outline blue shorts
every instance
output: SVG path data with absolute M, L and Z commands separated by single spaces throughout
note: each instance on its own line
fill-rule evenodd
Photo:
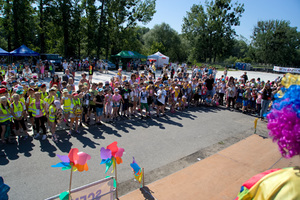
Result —
M 243 106 L 248 106 L 249 102 L 250 104 L 249 100 L 243 100 Z
M 242 101 L 242 98 L 238 97 L 236 101 L 236 103 L 242 103 L 243 99 Z
M 97 117 L 102 116 L 103 112 L 103 106 L 102 108 L 98 107 L 96 107 L 96 115 L 99 116 Z

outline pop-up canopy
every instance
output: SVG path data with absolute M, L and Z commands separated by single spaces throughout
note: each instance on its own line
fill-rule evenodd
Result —
M 10 53 L 6 51 L 1 48 L 0 49 L 0 56 L 9 56 L 10 54 Z
M 148 60 L 153 61 L 155 60 L 155 63 L 156 67 L 163 67 L 164 65 L 169 63 L 169 57 L 162 54 L 163 53 L 157 52 L 155 54 L 151 55 L 148 56 Z
M 28 48 L 27 46 L 23 45 L 21 46 L 17 49 L 14 49 L 16 50 L 10 52 L 10 55 L 15 56 L 39 56 L 40 54 Z
M 122 51 L 117 54 L 112 56 L 115 57 L 127 58 L 138 59 L 147 58 L 147 57 L 143 55 L 138 53 L 139 52 L 131 51 Z

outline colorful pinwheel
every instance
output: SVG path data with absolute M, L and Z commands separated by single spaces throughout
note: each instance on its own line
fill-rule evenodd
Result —
M 4 181 L 2 177 L 0 177 L 0 200 L 8 200 L 8 194 L 7 194 L 10 189 L 10 187 L 8 185 L 4 184 Z
M 112 174 L 115 169 L 116 164 L 120 164 L 123 162 L 121 157 L 122 157 L 124 150 L 123 148 L 119 148 L 117 145 L 117 142 L 114 142 L 109 145 L 108 145 L 106 149 L 103 146 L 100 150 L 100 155 L 102 160 L 100 164 L 106 164 L 106 169 L 105 174 L 111 166 L 112 164 L 113 166 Z
M 78 152 L 78 149 L 76 148 L 72 148 L 69 152 L 68 156 L 58 155 L 57 155 L 62 162 L 59 163 L 55 165 L 52 165 L 52 167 L 62 167 L 62 171 L 63 170 L 71 169 L 70 180 L 69 186 L 69 190 L 62 193 L 59 195 L 60 200 L 70 200 L 71 198 L 71 190 L 72 176 L 72 172 L 77 170 L 80 172 L 84 171 L 88 171 L 89 167 L 88 169 L 87 161 L 91 159 L 91 157 L 89 154 L 82 152 Z
M 83 152 L 78 152 L 78 149 L 76 148 L 72 148 L 69 153 L 68 156 L 62 155 L 57 155 L 62 162 L 59 163 L 55 165 L 52 165 L 52 167 L 62 167 L 62 170 L 67 170 L 72 168 L 73 166 L 73 171 L 79 170 L 77 171 L 81 172 L 84 171 L 88 171 L 87 159 L 88 160 L 92 159 L 90 158 L 92 157 L 88 154 Z
M 134 171 L 134 175 L 137 181 L 139 181 L 139 183 L 141 183 L 143 176 L 143 172 L 142 170 L 136 162 L 134 156 L 133 158 L 133 162 L 129 165 L 131 166 L 133 171 Z

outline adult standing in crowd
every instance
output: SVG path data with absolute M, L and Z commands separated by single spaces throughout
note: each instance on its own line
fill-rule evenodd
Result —
M 82 73 L 81 75 L 82 77 L 79 82 L 78 86 L 80 87 L 86 85 L 88 90 L 89 88 L 90 90 L 90 84 L 88 80 L 86 78 L 86 73 Z
M 72 73 L 71 75 L 68 68 L 67 70 L 66 68 L 65 73 L 62 78 L 62 80 L 67 82 L 68 83 L 69 82 L 69 78 L 73 78 L 73 77 Z
M 90 64 L 89 67 L 89 82 L 92 83 L 93 74 L 94 70 L 94 68 L 92 64 Z
M 242 75 L 243 80 L 244 78 L 244 82 L 245 84 L 248 80 L 247 72 L 243 72 L 245 73 Z
M 270 87 L 270 84 L 268 83 L 267 82 L 261 92 L 262 94 L 261 107 L 260 116 L 262 121 L 264 119 L 264 115 L 267 111 L 269 105 L 271 101 L 272 95 L 272 91 Z
M 212 74 L 210 74 L 208 79 L 205 80 L 206 85 L 207 89 L 207 95 L 213 96 L 214 94 L 213 90 L 214 80 Z
M 28 80 L 30 80 L 32 77 L 32 72 L 28 65 L 26 63 L 25 68 L 24 70 L 23 68 L 22 76 Z
M 69 72 L 73 75 L 71 76 L 75 77 L 75 63 L 72 61 L 70 61 L 70 64 L 68 66 Z
M 64 74 L 67 68 L 68 70 L 68 64 L 66 60 L 65 59 L 63 63 L 62 66 L 63 64 Z

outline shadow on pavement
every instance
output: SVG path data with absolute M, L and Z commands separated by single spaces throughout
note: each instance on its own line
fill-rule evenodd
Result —
M 100 145 L 99 140 L 105 140 L 105 134 L 112 135 L 118 137 L 122 137 L 121 132 L 128 133 L 138 128 L 142 128 L 157 127 L 163 130 L 166 129 L 166 125 L 171 126 L 183 127 L 182 123 L 175 121 L 178 120 L 183 120 L 185 119 L 196 120 L 197 116 L 193 113 L 211 113 L 215 114 L 222 110 L 228 110 L 238 112 L 238 111 L 227 109 L 224 107 L 209 107 L 201 106 L 199 107 L 190 107 L 182 111 L 177 111 L 173 113 L 166 111 L 166 116 L 156 117 L 156 112 L 152 112 L 151 118 L 145 118 L 141 119 L 138 115 L 130 119 L 122 117 L 122 119 L 113 123 L 105 123 L 99 126 L 93 125 L 86 127 L 78 134 L 73 132 L 71 138 L 75 138 L 83 144 L 83 147 L 89 147 L 94 149 Z M 1 146 L 0 153 L 0 165 L 6 165 L 12 160 L 16 160 L 19 158 L 19 154 L 23 154 L 26 158 L 32 156 L 31 152 L 36 145 L 33 142 L 31 137 L 26 140 L 22 140 L 17 144 L 8 144 Z M 47 152 L 50 157 L 55 157 L 56 153 L 55 153 L 58 149 L 62 152 L 67 153 L 69 152 L 73 145 L 74 144 L 70 141 L 70 137 L 66 134 L 66 127 L 63 130 L 58 130 L 59 139 L 57 143 L 52 142 L 50 138 L 46 140 L 39 140 L 40 144 L 40 148 L 42 152 Z M 87 134 L 92 135 L 92 137 L 87 137 Z
M 115 130 L 109 126 L 105 125 L 101 125 L 103 126 L 99 127 L 99 130 L 103 131 L 101 135 L 103 137 L 104 138 L 102 135 L 103 134 L 105 133 L 110 135 L 112 134 L 118 137 L 123 137 L 117 132 L 119 131 Z
M 48 139 L 44 140 L 39 140 L 40 144 L 41 151 L 44 152 L 48 152 L 48 154 L 50 157 L 54 157 L 57 155 L 54 152 L 58 149 L 55 146 L 50 143 Z
M 154 200 L 156 199 L 152 196 L 152 192 L 153 194 L 154 192 L 150 190 L 147 186 L 143 186 L 145 187 L 140 188 L 140 190 L 143 195 L 145 199 L 146 200 Z
M 95 147 L 100 145 L 100 144 L 93 141 L 89 138 L 84 136 L 85 135 L 89 133 L 89 132 L 87 133 L 86 131 L 82 131 L 78 134 L 72 134 L 72 137 L 76 138 L 76 139 L 82 143 L 84 148 L 88 146 L 89 147 L 95 149 L 93 148 L 97 148 Z
M 59 136 L 58 142 L 55 144 L 58 149 L 59 147 L 60 151 L 61 151 L 65 153 L 69 153 L 70 150 L 73 144 L 69 141 L 70 137 L 66 135 L 68 134 L 65 132 L 64 131 L 62 135 L 61 133 L 58 134 Z

